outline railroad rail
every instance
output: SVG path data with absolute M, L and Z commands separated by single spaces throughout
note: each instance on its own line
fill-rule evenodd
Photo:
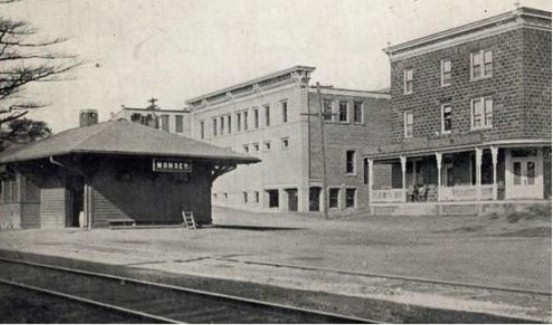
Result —
M 135 319 L 139 317 L 154 323 L 319 323 L 380 323 L 373 320 L 295 307 L 194 289 L 119 276 L 64 267 L 6 258 L 0 258 L 0 267 L 3 271 L 0 275 L 0 283 L 19 287 L 91 305 L 120 313 L 125 313 Z
M 552 292 L 511 287 L 486 285 L 463 282 L 442 280 L 432 279 L 420 277 L 406 276 L 380 273 L 358 272 L 337 269 L 316 267 L 301 265 L 265 262 L 243 259 L 239 259 L 227 257 L 210 257 L 213 259 L 223 261 L 246 264 L 273 267 L 294 269 L 317 272 L 321 271 L 331 273 L 367 277 L 380 278 L 404 281 L 446 286 L 470 288 L 505 292 L 522 294 L 546 296 L 552 296 Z

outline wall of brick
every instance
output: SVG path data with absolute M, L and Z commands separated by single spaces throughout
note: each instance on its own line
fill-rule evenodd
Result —
M 390 113 L 389 98 L 374 98 L 359 96 L 335 95 L 323 94 L 324 99 L 334 100 L 333 113 L 338 114 L 338 101 L 347 101 L 349 109 L 348 114 L 348 123 L 339 123 L 337 115 L 333 116 L 333 121 L 325 121 L 325 142 L 327 173 L 327 182 L 329 187 L 348 187 L 357 189 L 357 201 L 359 209 L 368 205 L 368 187 L 364 180 L 364 172 L 363 151 L 366 146 L 376 145 L 390 138 L 393 118 Z M 320 123 L 318 117 L 314 116 L 309 119 L 309 178 L 311 182 L 322 182 L 322 162 L 320 134 Z M 353 101 L 363 102 L 363 124 L 353 124 Z M 346 174 L 346 153 L 349 149 L 355 151 L 355 174 Z M 309 114 L 317 114 L 319 110 L 318 94 L 309 92 Z M 379 165 L 376 170 L 381 177 L 376 177 L 380 179 L 385 178 L 389 179 L 391 172 L 391 166 Z M 341 191 L 341 195 L 345 195 L 345 191 Z
M 414 110 L 414 138 L 431 138 L 448 137 L 453 138 L 457 135 L 472 133 L 481 133 L 484 141 L 523 137 L 525 133 L 524 116 L 524 71 L 526 44 L 529 40 L 525 39 L 526 31 L 521 28 L 496 35 L 396 61 L 391 62 L 391 83 L 392 105 L 397 117 L 394 127 L 394 140 L 400 143 L 404 139 L 403 112 L 410 109 Z M 489 129 L 471 131 L 470 118 L 470 102 L 472 98 L 491 95 L 494 101 L 494 113 L 493 128 Z M 470 53 L 482 49 L 492 49 L 494 58 L 493 77 L 470 82 Z M 452 118 L 453 126 L 451 135 L 441 135 L 441 106 L 449 102 L 452 106 Z M 440 86 L 440 60 L 450 58 L 452 65 L 452 85 L 445 87 Z M 413 94 L 403 95 L 403 71 L 408 68 L 413 69 Z M 541 40 L 538 42 L 534 39 L 536 49 L 531 51 L 537 55 L 544 53 L 542 61 L 546 61 L 547 51 L 543 48 L 548 47 L 549 59 L 551 54 L 549 37 L 549 45 Z M 542 66 L 546 67 L 545 62 L 533 63 L 541 73 Z M 531 73 L 532 77 L 540 73 Z M 552 110 L 549 106 L 549 117 Z M 536 80 L 544 77 L 540 75 Z M 535 35 L 534 38 L 543 37 Z
M 551 72 L 552 67 L 551 62 L 552 53 L 551 48 L 551 32 L 539 30 L 534 30 L 526 29 L 524 32 L 524 73 L 525 129 L 525 135 L 531 138 L 542 137 L 551 138 L 551 111 L 551 91 L 552 87 Z

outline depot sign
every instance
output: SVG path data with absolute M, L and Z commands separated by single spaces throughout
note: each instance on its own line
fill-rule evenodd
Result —
M 192 165 L 190 161 L 174 159 L 153 159 L 153 172 L 163 172 L 184 173 L 188 173 L 192 172 Z

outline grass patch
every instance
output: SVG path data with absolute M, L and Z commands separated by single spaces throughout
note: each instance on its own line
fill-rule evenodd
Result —
M 551 214 L 552 212 L 551 205 L 542 205 L 536 204 L 529 207 L 522 211 L 516 211 L 514 208 L 507 212 L 506 216 L 506 220 L 510 223 L 517 223 L 522 220 L 541 220 L 546 221 L 551 220 Z

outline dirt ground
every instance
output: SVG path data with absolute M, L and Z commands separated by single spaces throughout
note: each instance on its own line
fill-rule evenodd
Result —
M 523 295 L 499 294 L 484 290 L 470 290 L 441 286 L 430 286 L 337 272 L 378 273 L 473 283 L 494 286 L 504 286 L 551 292 L 551 217 L 514 218 L 507 216 L 481 217 L 377 217 L 361 215 L 331 220 L 312 215 L 264 214 L 214 208 L 214 227 L 193 231 L 178 229 L 93 230 L 89 232 L 80 229 L 4 231 L 0 233 L 0 248 L 54 256 L 60 256 L 128 267 L 215 278 L 259 283 L 290 288 L 393 301 L 413 305 L 526 317 L 547 321 L 551 320 L 551 297 L 528 297 Z M 321 271 L 284 267 L 278 265 L 326 269 Z

